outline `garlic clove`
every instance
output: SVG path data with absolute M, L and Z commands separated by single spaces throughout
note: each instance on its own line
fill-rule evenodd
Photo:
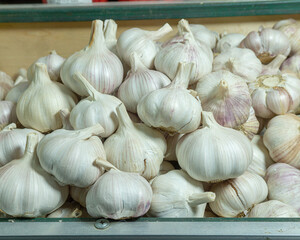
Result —
M 0 101 L 4 100 L 9 90 L 13 87 L 14 83 L 10 76 L 8 75 L 4 72 L 0 71 Z
M 253 107 L 257 116 L 265 118 L 271 118 L 275 116 L 275 115 L 272 111 L 268 109 L 266 102 L 266 98 L 267 94 L 265 90 L 263 89 L 259 89 L 259 88 L 254 91 L 253 91 L 251 95 L 252 99 Z
M 11 123 L 17 123 L 16 106 L 16 104 L 10 101 L 0 101 L 0 130 L 4 128 L 6 126 Z
M 284 114 L 287 112 L 288 112 L 290 105 L 290 97 L 288 93 L 284 88 L 279 88 L 279 87 L 275 89 L 274 90 L 274 91 L 269 92 L 266 97 L 266 102 L 268 109 L 269 109 L 274 113 L 279 115 L 280 114 Z

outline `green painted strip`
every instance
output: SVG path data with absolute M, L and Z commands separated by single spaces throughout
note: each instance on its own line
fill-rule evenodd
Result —
M 73 21 L 90 21 L 94 19 L 106 19 L 111 18 L 117 20 L 161 19 L 184 18 L 224 17 L 235 16 L 277 15 L 278 14 L 300 14 L 300 0 L 285 0 L 275 1 L 245 1 L 239 2 L 235 1 L 219 2 L 202 2 L 198 1 L 175 3 L 177 2 L 170 2 L 166 3 L 162 2 L 141 4 L 142 3 L 133 3 L 127 4 L 121 3 L 99 4 L 92 6 L 85 5 L 72 7 L 73 6 L 48 6 L 38 5 L 31 8 L 24 6 L 12 8 L 4 6 L 0 7 L 0 22 L 50 22 Z

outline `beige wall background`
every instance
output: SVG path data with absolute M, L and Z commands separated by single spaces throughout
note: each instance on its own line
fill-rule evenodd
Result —
M 19 68 L 23 67 L 27 68 L 37 59 L 48 54 L 51 50 L 55 49 L 59 55 L 66 57 L 83 48 L 88 44 L 90 33 L 91 22 L 53 22 L 49 23 L 0 23 L 0 71 L 3 71 L 15 78 Z M 212 30 L 222 33 L 226 31 L 227 33 L 236 32 L 246 34 L 253 30 L 257 30 L 262 25 L 265 27 L 272 27 L 274 23 L 282 19 L 293 18 L 300 22 L 300 15 L 273 15 L 271 16 L 237 17 L 217 18 L 206 18 L 188 19 L 189 23 L 202 24 Z M 142 20 L 116 21 L 118 25 L 118 36 L 125 30 L 133 27 L 137 27 L 149 30 L 156 30 L 165 23 L 169 23 L 173 27 L 174 31 L 165 38 L 169 38 L 177 32 L 176 26 L 179 19 L 164 19 L 162 20 Z

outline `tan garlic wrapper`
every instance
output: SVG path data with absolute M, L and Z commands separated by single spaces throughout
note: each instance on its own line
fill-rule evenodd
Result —
M 286 163 L 297 168 L 300 168 L 300 135 L 299 131 L 300 127 L 300 117 L 293 114 L 284 114 L 286 115 L 277 116 L 271 119 L 268 124 L 267 129 L 263 137 L 264 144 L 269 151 L 271 158 L 276 162 Z
M 250 109 L 250 113 L 248 118 L 246 122 L 237 127 L 233 128 L 240 131 L 244 134 L 250 139 L 248 140 L 252 140 L 255 135 L 256 134 L 258 133 L 260 124 L 256 116 L 255 117 L 255 112 L 252 106 Z
M 241 217 L 247 215 L 248 211 L 255 205 L 263 201 L 267 198 L 268 192 L 268 188 L 266 183 L 263 178 L 256 174 L 252 173 L 246 171 L 245 173 L 237 178 L 214 184 L 210 190 L 216 194 L 216 198 L 214 202 L 208 203 L 213 212 L 219 216 L 224 217 Z
M 252 103 L 248 87 L 244 79 L 239 76 L 232 73 L 226 70 L 222 70 L 210 73 L 205 76 L 197 83 L 196 90 L 201 101 L 201 104 L 204 111 L 212 112 L 216 121 L 222 126 L 234 128 L 239 126 L 247 121 L 249 117 L 250 109 Z
M 10 76 L 8 75 L 4 72 L 0 71 L 0 101 L 5 99 L 6 96 L 10 89 L 13 87 L 14 83 Z

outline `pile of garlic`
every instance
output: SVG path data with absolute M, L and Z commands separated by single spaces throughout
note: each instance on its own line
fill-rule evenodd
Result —
M 164 218 L 207 217 L 298 217 L 300 213 L 300 117 L 294 114 L 300 113 L 300 25 L 292 19 L 280 21 L 271 28 L 255 29 L 246 36 L 239 33 L 216 33 L 201 25 L 191 25 L 184 18 L 178 22 L 178 33 L 163 43 L 157 41 L 173 30 L 167 23 L 155 32 L 136 28 L 126 30 L 117 38 L 117 25 L 112 19 L 104 21 L 93 20 L 90 40 L 87 46 L 65 59 L 54 51 L 38 59 L 27 69 L 20 69 L 18 78 L 14 81 L 5 72 L 0 72 L 0 207 L 1 217 L 42 217 L 57 218 L 100 217 L 119 220 L 144 216 Z

